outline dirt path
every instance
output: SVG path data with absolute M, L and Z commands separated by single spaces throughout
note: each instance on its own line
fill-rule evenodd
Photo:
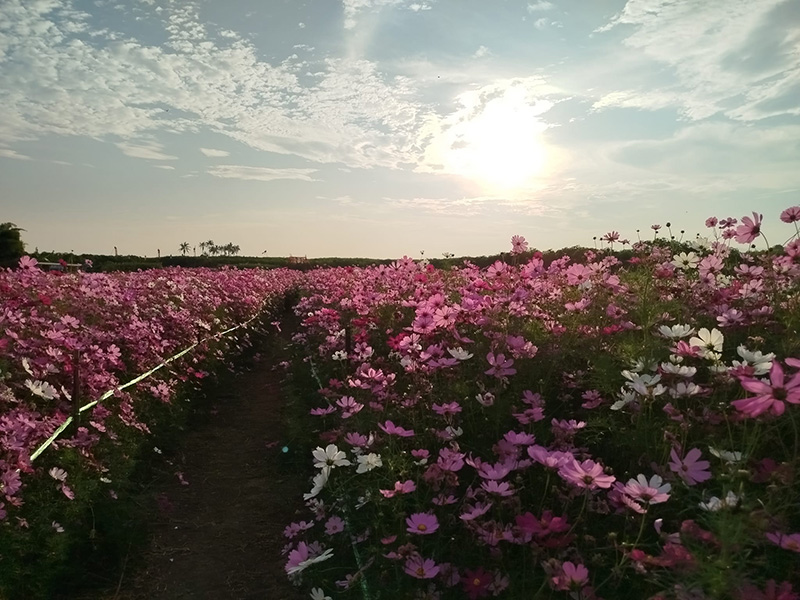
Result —
M 264 359 L 253 370 L 234 377 L 230 387 L 219 390 L 215 400 L 216 412 L 187 435 L 181 449 L 172 459 L 175 471 L 180 471 L 188 485 L 183 485 L 176 475 L 157 483 L 162 500 L 162 511 L 154 528 L 150 547 L 140 567 L 126 569 L 119 590 L 104 594 L 103 600 L 172 600 L 189 599 L 230 600 L 298 600 L 303 597 L 287 581 L 280 552 L 285 543 L 282 532 L 301 503 L 305 484 L 303 478 L 280 468 L 281 432 L 282 402 L 279 375 L 271 369 L 272 361 Z

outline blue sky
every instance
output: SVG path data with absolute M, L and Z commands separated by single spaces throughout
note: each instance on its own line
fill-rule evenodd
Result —
M 243 254 L 380 257 L 487 254 L 509 249 L 511 235 L 522 234 L 539 249 L 592 244 L 592 238 L 614 229 L 635 241 L 637 228 L 648 237 L 650 224 L 670 222 L 693 238 L 708 216 L 738 216 L 763 211 L 770 243 L 780 243 L 794 231 L 777 220 L 781 210 L 800 201 L 800 13 L 795 0 L 569 0 L 563 1 L 405 0 L 1 0 L 0 13 L 0 220 L 19 224 L 30 249 L 102 253 L 171 254 L 181 242 L 239 243 Z

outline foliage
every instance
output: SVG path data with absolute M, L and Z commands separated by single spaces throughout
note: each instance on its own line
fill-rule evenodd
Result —
M 25 252 L 20 233 L 22 230 L 13 223 L 5 222 L 7 223 L 0 223 L 0 268 L 13 266 Z

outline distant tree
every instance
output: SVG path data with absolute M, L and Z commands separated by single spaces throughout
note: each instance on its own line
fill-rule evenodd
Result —
M 213 243 L 208 246 L 208 251 L 210 255 L 215 256 L 221 253 L 222 247 Z
M 241 250 L 239 245 L 232 245 L 231 250 L 231 254 L 234 255 L 238 255 L 240 251 Z
M 25 253 L 24 244 L 21 238 L 20 232 L 24 231 L 13 223 L 7 222 L 0 224 L 0 266 L 5 266 L 7 267 L 14 266 Z
M 180 250 L 183 256 L 187 256 L 186 255 L 190 249 L 190 245 L 188 242 L 184 242 L 180 244 Z
M 204 241 L 198 244 L 201 250 L 201 254 L 205 254 L 206 248 L 206 242 Z

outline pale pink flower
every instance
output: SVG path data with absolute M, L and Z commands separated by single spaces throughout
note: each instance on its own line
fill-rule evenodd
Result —
M 576 459 L 572 459 L 572 461 L 564 465 L 559 469 L 558 474 L 565 480 L 581 488 L 592 490 L 599 488 L 609 488 L 616 479 L 614 476 L 604 474 L 602 465 L 591 460 L 585 460 L 579 463 Z
M 679 475 L 687 485 L 692 486 L 698 483 L 711 479 L 712 475 L 708 470 L 710 466 L 709 462 L 705 460 L 699 460 L 702 454 L 700 450 L 696 448 L 691 449 L 682 460 L 680 459 L 674 447 L 671 452 L 671 458 L 672 460 L 669 464 L 670 469 Z
M 780 218 L 783 222 L 787 223 L 800 222 L 800 206 L 793 206 L 782 211 Z
M 430 579 L 439 574 L 440 568 L 432 559 L 426 559 L 417 554 L 414 554 L 407 559 L 404 568 L 405 573 L 419 579 Z
M 742 224 L 736 228 L 736 241 L 740 243 L 750 243 L 756 239 L 761 233 L 761 226 L 763 215 L 753 212 L 753 218 L 747 217 L 748 216 L 742 217 Z

